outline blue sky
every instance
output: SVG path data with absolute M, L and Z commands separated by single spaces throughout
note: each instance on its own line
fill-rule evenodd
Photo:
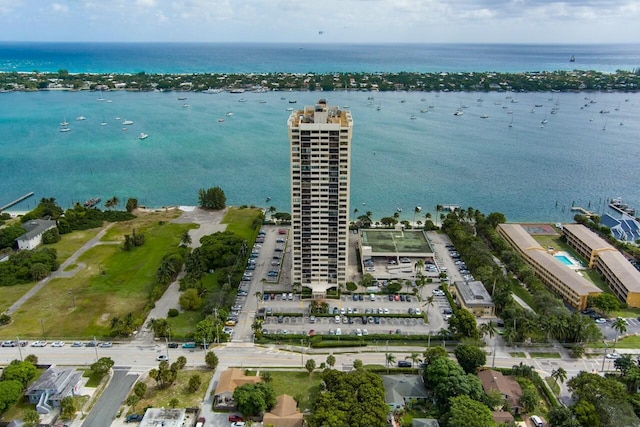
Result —
M 570 43 L 628 43 L 640 40 L 640 0 L 577 0 L 573 1 L 525 0 L 225 0 L 0 0 L 0 41 L 166 41 L 225 42 L 364 43 L 397 42 Z

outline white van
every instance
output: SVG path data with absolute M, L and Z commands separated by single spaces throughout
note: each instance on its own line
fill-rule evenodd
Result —
M 543 423 L 541 419 L 537 416 L 536 415 L 532 415 L 530 418 L 535 427 L 543 427 Z

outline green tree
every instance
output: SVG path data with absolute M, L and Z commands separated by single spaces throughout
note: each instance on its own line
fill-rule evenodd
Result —
M 191 288 L 184 291 L 180 297 L 179 302 L 182 309 L 189 311 L 195 311 L 199 310 L 202 306 L 202 298 L 198 294 L 197 289 Z
M 330 354 L 326 359 L 326 364 L 331 368 L 333 368 L 336 362 L 336 360 L 335 356 L 332 355 L 334 354 Z
M 180 370 L 184 369 L 187 363 L 187 360 L 185 356 L 179 356 L 176 360 L 176 362 L 175 362 L 178 369 Z
M 109 372 L 109 370 L 114 366 L 114 361 L 109 357 L 103 357 L 91 365 L 91 371 L 97 376 L 102 377 Z
M 305 367 L 310 375 L 312 374 L 316 367 L 316 363 L 314 359 L 308 359 L 306 363 L 305 362 Z
M 233 398 L 239 412 L 240 412 L 245 416 L 253 416 L 258 415 L 272 408 L 276 402 L 275 392 L 270 384 L 260 383 L 255 384 L 245 384 L 235 388 L 233 394 Z
M 140 397 L 141 398 L 143 398 L 147 390 L 147 385 L 143 382 L 139 381 L 138 383 L 137 381 L 133 389 L 134 394 Z
M 202 380 L 199 374 L 193 374 L 189 379 L 188 388 L 191 393 L 195 393 L 200 387 L 202 383 Z
M 22 395 L 23 389 L 23 385 L 21 381 L 15 380 L 3 379 L 3 381 L 0 381 L 0 413 L 2 413 L 20 399 Z
M 205 358 L 205 362 L 207 366 L 211 369 L 215 370 L 219 364 L 219 360 L 218 356 L 212 351 L 210 351 L 206 353 Z
M 182 234 L 180 243 L 182 247 L 183 246 L 186 247 L 192 244 L 192 239 L 188 229 Z
M 38 357 L 34 354 L 28 354 L 24 359 L 25 362 L 29 362 L 33 364 L 34 366 L 38 364 Z
M 423 377 L 426 386 L 432 390 L 438 404 L 442 408 L 446 408 L 451 397 L 466 395 L 475 400 L 481 400 L 483 393 L 482 386 L 477 376 L 470 374 L 466 374 L 460 366 L 454 361 L 444 357 L 439 357 L 432 361 L 425 369 Z
M 180 407 L 180 402 L 178 398 L 174 397 L 169 401 L 169 407 L 172 408 L 177 408 L 179 405 Z
M 556 368 L 558 369 L 552 370 L 551 377 L 555 380 L 560 383 L 564 383 L 565 382 L 567 378 L 567 374 L 566 370 L 561 367 Z
M 363 368 L 363 363 L 361 359 L 355 359 L 353 362 L 353 368 L 356 370 L 358 370 Z
M 385 353 L 385 365 L 387 368 L 387 372 L 389 372 L 389 368 L 395 363 L 396 359 L 395 355 L 394 355 L 391 353 Z
M 487 406 L 480 402 L 474 400 L 467 396 L 461 396 L 453 397 L 449 400 L 448 427 L 493 427 L 496 425 L 492 418 L 491 411 Z
M 420 354 L 419 352 L 412 352 L 410 355 L 405 357 L 405 360 L 411 360 L 414 368 L 418 369 L 418 366 L 421 361 Z
M 74 417 L 77 410 L 76 403 L 75 399 L 71 396 L 67 396 L 62 399 L 60 403 L 61 407 L 61 414 L 62 418 L 66 420 L 70 419 Z
M 520 402 L 525 410 L 525 411 L 530 412 L 534 410 L 539 401 L 539 397 L 537 392 L 533 386 L 523 387 L 522 394 L 520 397 Z
M 27 409 L 26 409 L 23 415 L 22 419 L 24 423 L 23 422 L 23 427 L 34 427 L 38 425 L 39 425 L 40 420 L 40 416 L 36 410 L 31 408 Z
M 474 316 L 467 309 L 457 309 L 449 320 L 449 327 L 453 334 L 458 337 L 475 339 L 476 341 L 479 337 L 479 334 Z
M 9 365 L 4 368 L 2 378 L 3 381 L 8 381 L 15 380 L 20 382 L 25 390 L 30 381 L 35 377 L 37 373 L 37 369 L 32 363 L 27 361 L 23 361 L 13 360 Z
M 128 396 L 125 403 L 129 406 L 135 411 L 136 405 L 140 402 L 141 398 L 141 397 L 135 394 L 132 394 Z
M 602 314 L 606 316 L 610 313 L 619 310 L 621 306 L 620 302 L 617 297 L 612 294 L 608 293 L 600 293 L 602 294 L 592 297 L 590 297 L 589 300 L 590 305 L 596 307 Z
M 147 322 L 147 326 L 152 330 L 156 338 L 163 337 L 168 337 L 170 333 L 170 327 L 169 323 L 166 319 L 162 318 L 156 319 L 152 318 Z
M 612 328 L 616 331 L 615 342 L 617 342 L 618 337 L 620 334 L 624 334 L 627 330 L 627 323 L 625 319 L 621 318 L 617 318 L 612 324 Z
M 43 244 L 52 244 L 60 241 L 61 237 L 59 231 L 57 227 L 51 229 L 44 232 L 42 236 L 42 240 Z
M 448 354 L 445 347 L 441 346 L 435 346 L 429 348 L 423 353 L 424 363 L 427 365 L 431 363 L 435 360 L 442 357 L 447 358 Z
M 126 210 L 127 212 L 131 212 L 136 209 L 138 208 L 138 200 L 135 198 L 129 198 L 127 201 L 126 206 Z
M 484 323 L 479 326 L 478 330 L 482 337 L 483 336 L 488 335 L 492 339 L 495 335 L 497 331 L 496 324 L 492 321 L 487 322 L 489 323 Z
M 119 198 L 117 196 L 113 196 L 113 197 L 107 200 L 104 205 L 107 209 L 110 209 L 116 207 L 120 202 Z
M 199 189 L 198 195 L 200 207 L 208 209 L 219 210 L 226 208 L 226 197 L 224 191 L 219 187 L 217 186 L 212 188 L 206 189 Z
M 486 354 L 483 350 L 476 346 L 467 344 L 459 344 L 455 349 L 454 353 L 460 365 L 467 374 L 475 374 L 478 368 L 482 366 L 486 363 Z
M 270 371 L 262 371 L 261 374 L 261 378 L 264 383 L 270 383 L 273 381 L 273 377 Z
M 564 406 L 559 406 L 554 408 L 549 412 L 548 417 L 549 424 L 554 427 L 580 427 L 580 423 L 574 418 L 572 411 L 568 408 Z

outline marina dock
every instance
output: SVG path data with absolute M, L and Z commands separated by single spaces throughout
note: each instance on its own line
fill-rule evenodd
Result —
M 0 207 L 0 212 L 15 205 L 28 198 L 34 195 L 34 192 L 30 192 L 26 194 L 4 205 Z
M 584 215 L 590 218 L 590 217 L 597 216 L 598 214 L 594 212 L 592 212 L 582 207 L 576 206 L 572 206 L 571 209 L 571 211 L 576 211 L 580 212 Z

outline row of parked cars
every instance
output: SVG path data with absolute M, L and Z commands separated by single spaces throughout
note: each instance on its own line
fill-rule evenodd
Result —
M 89 341 L 84 343 L 79 341 L 75 341 L 70 344 L 71 347 L 96 347 L 109 348 L 113 346 L 112 342 L 108 342 Z M 2 347 L 16 347 L 19 345 L 22 347 L 26 347 L 30 343 L 27 341 L 23 341 L 9 340 L 7 341 L 3 341 L 0 345 Z M 31 347 L 45 347 L 49 344 L 48 341 L 43 340 L 39 340 L 31 343 Z M 51 347 L 64 347 L 66 343 L 63 341 L 55 341 L 51 343 Z

